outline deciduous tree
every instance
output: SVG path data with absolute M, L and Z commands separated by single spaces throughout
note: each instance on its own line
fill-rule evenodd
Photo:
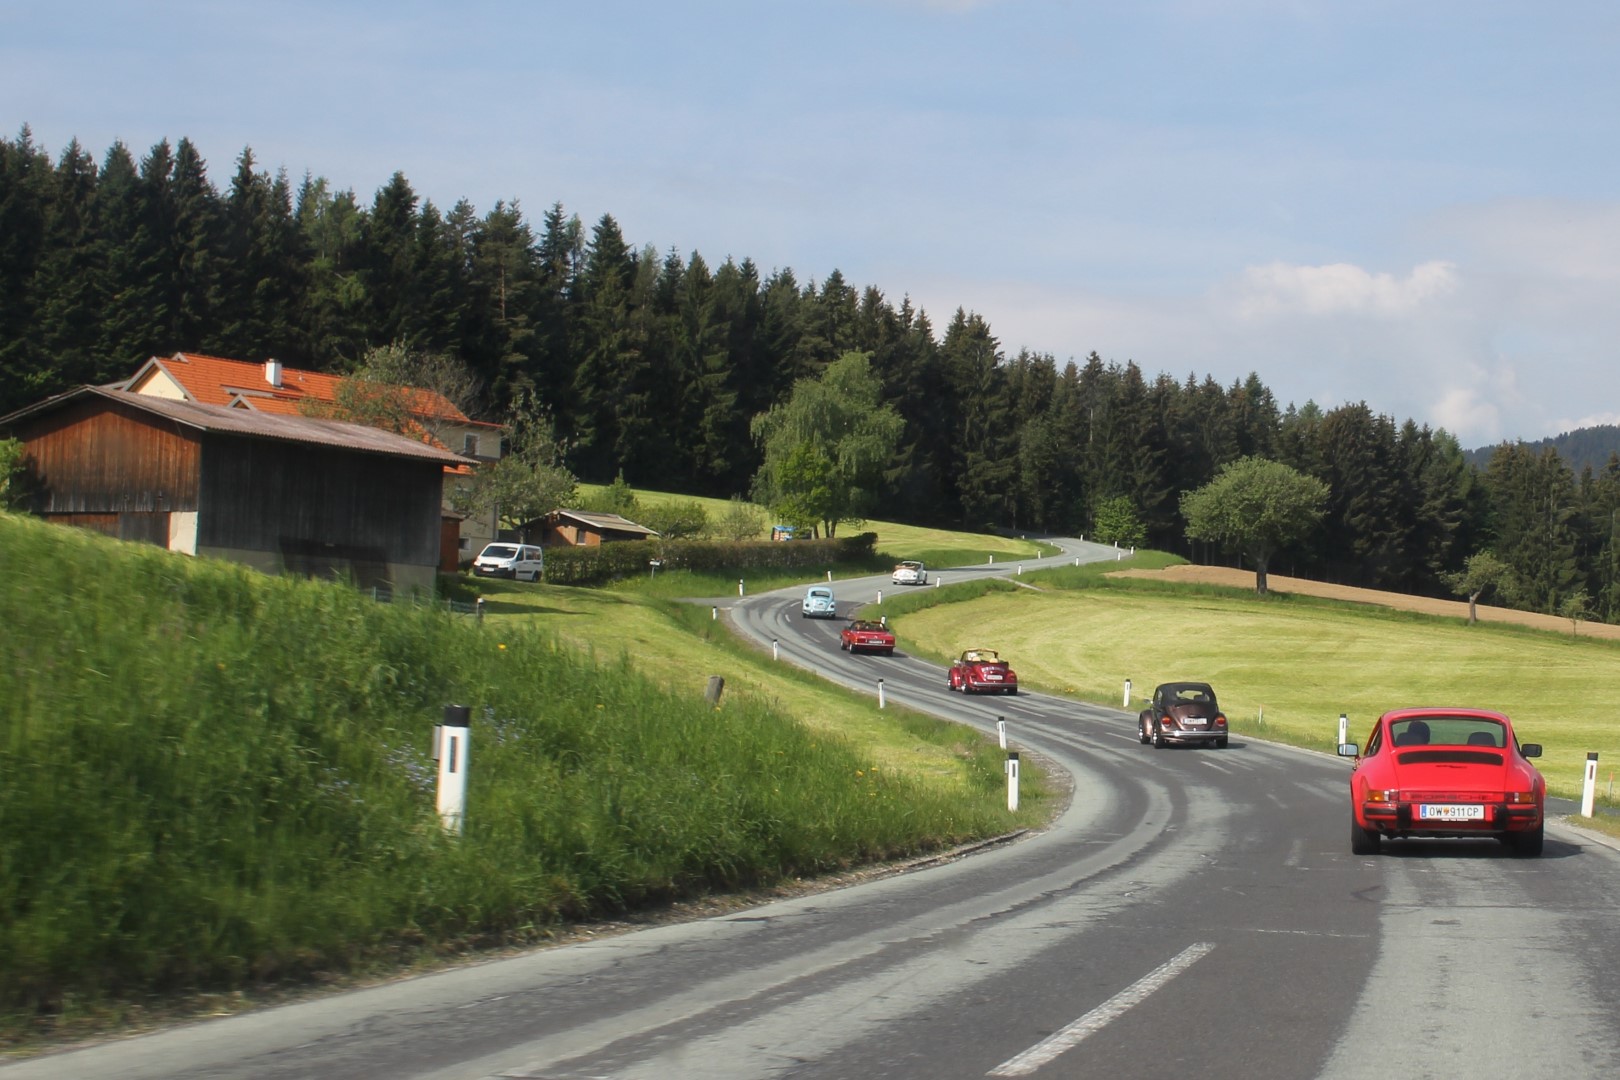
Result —
M 1320 522 L 1329 493 L 1327 485 L 1278 462 L 1249 456 L 1224 466 L 1209 484 L 1184 494 L 1180 503 L 1189 537 L 1209 540 L 1244 553 L 1256 567 L 1256 594 L 1266 595 L 1268 566 L 1274 554 L 1306 536 Z

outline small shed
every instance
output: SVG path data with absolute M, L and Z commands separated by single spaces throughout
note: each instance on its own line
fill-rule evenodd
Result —
M 358 424 L 213 406 L 85 385 L 0 418 L 0 429 L 23 442 L 31 511 L 50 521 L 92 528 L 120 538 L 155 543 L 179 552 L 230 559 L 267 571 L 348 577 L 363 586 L 431 589 L 441 553 L 441 496 L 445 466 L 459 463 L 459 456 L 413 439 Z
M 605 543 L 628 540 L 645 540 L 659 535 L 656 531 L 640 525 L 616 514 L 569 510 L 558 510 L 526 525 L 522 530 L 525 535 L 537 539 L 543 545 L 596 546 Z

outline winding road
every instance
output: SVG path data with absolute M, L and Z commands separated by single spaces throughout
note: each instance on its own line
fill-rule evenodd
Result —
M 838 624 L 799 619 L 797 589 L 729 602 L 735 625 L 786 659 L 868 691 L 882 678 L 886 700 L 991 730 L 1005 716 L 1013 743 L 1074 776 L 1074 799 L 1059 819 L 1039 834 L 907 872 L 690 923 L 657 927 L 3 1066 L 0 1079 L 404 1078 L 454 1080 L 948 1078 L 991 1077 L 1267 1080 L 1302 1078 L 1605 1077 L 1620 1074 L 1620 853 L 1590 833 L 1554 823 L 1542 859 L 1514 859 L 1493 842 L 1388 843 L 1377 858 L 1349 854 L 1344 762 L 1329 756 L 1236 737 L 1228 749 L 1151 749 L 1138 743 L 1130 714 L 1036 694 L 975 698 L 947 692 L 941 667 L 907 657 L 848 656 L 837 649 Z M 885 577 L 837 583 L 841 609 L 893 588 Z M 1065 539 L 1049 563 L 1116 558 L 1114 549 Z M 1017 569 L 1000 565 L 944 571 L 947 580 Z

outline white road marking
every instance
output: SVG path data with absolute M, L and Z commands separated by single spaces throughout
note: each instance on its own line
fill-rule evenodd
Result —
M 1029 1075 L 1070 1049 L 1138 1004 L 1215 948 L 1214 943 L 1196 943 L 1116 995 L 1059 1031 L 1000 1065 L 986 1075 L 994 1077 L 1012 1077 Z

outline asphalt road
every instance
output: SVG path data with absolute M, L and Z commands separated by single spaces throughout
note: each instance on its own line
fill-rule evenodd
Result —
M 1142 747 L 1127 713 L 1034 695 L 970 698 L 947 692 L 942 668 L 905 657 L 849 656 L 836 649 L 837 624 L 799 619 L 797 590 L 730 602 L 735 623 L 783 657 L 872 692 L 882 677 L 886 699 L 990 729 L 1005 716 L 1013 743 L 1074 774 L 1074 801 L 1058 821 L 1042 833 L 935 866 L 688 924 L 663 926 L 1 1067 L 0 1078 L 416 1078 L 420 1080 L 624 1078 L 1131 1078 L 1272 1078 L 1607 1077 L 1620 1072 L 1620 929 L 1613 915 L 1620 854 L 1588 833 L 1553 825 L 1543 859 L 1514 859 L 1494 842 L 1389 843 L 1377 858 L 1349 854 L 1344 763 L 1333 757 L 1235 737 L 1227 750 Z M 884 578 L 836 584 L 842 609 L 893 587 Z M 1113 558 L 1113 550 L 1066 540 L 1066 558 Z M 945 573 L 1015 572 L 1008 566 Z

